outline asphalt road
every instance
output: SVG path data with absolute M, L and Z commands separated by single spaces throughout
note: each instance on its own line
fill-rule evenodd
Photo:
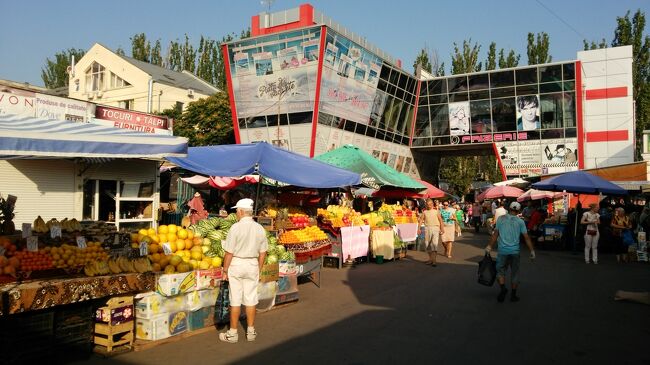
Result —
M 635 263 L 619 265 L 611 254 L 601 254 L 600 265 L 586 265 L 581 255 L 563 251 L 537 250 L 537 261 L 530 263 L 527 253 L 522 255 L 520 302 L 496 302 L 497 285 L 491 288 L 476 283 L 477 267 L 488 235 L 465 232 L 456 244 L 453 259 L 441 258 L 436 268 L 424 265 L 424 252 L 409 251 L 407 259 L 381 264 L 365 263 L 349 269 L 322 269 L 321 289 L 310 283 L 300 284 L 300 301 L 296 304 L 259 314 L 257 320 L 258 341 L 246 343 L 240 326 L 240 342 L 236 344 L 220 343 L 216 330 L 145 351 L 128 353 L 107 359 L 94 357 L 84 363 L 105 364 L 296 364 L 360 364 L 385 363 L 491 364 L 650 364 L 650 306 L 612 300 L 617 290 L 650 291 L 650 264 Z

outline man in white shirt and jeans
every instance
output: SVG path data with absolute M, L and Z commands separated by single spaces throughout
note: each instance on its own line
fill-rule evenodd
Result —
M 232 209 L 237 209 L 237 216 L 239 221 L 230 228 L 226 240 L 221 242 L 225 251 L 223 280 L 228 280 L 230 285 L 229 299 L 230 303 L 230 328 L 225 332 L 219 334 L 219 339 L 225 342 L 236 343 L 238 339 L 237 327 L 242 303 L 245 307 L 247 324 L 246 337 L 248 341 L 254 341 L 257 334 L 254 327 L 254 323 L 258 298 L 257 290 L 260 272 L 263 265 L 268 247 L 268 242 L 264 228 L 252 219 L 254 203 L 252 199 L 240 199 Z

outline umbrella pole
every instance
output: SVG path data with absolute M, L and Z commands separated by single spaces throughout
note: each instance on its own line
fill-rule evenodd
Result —
M 259 206 L 259 199 L 260 193 L 263 177 L 259 172 L 259 166 L 257 163 L 255 167 L 255 172 L 257 172 L 259 178 L 258 179 L 258 183 L 256 191 L 256 195 L 254 201 L 254 213 L 253 211 L 254 216 L 257 216 L 257 214 Z
M 575 254 L 577 253 L 577 234 L 578 220 L 580 216 L 580 212 L 578 211 L 577 207 L 580 202 L 580 194 L 578 194 L 577 199 L 578 199 L 578 203 L 576 203 L 576 207 L 575 210 L 576 214 L 575 219 L 574 229 L 572 253 Z

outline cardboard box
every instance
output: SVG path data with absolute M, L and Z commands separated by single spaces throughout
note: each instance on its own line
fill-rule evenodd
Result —
M 135 314 L 137 319 L 151 319 L 161 314 L 181 311 L 186 310 L 188 300 L 187 295 L 182 295 L 171 297 L 166 297 L 154 292 L 148 292 L 136 295 Z
M 98 323 L 109 323 L 113 326 L 123 323 L 129 322 L 134 320 L 134 305 L 132 304 L 127 305 L 115 308 L 112 308 L 108 306 L 98 308 L 95 313 L 95 321 Z
M 197 291 L 198 299 L 199 302 L 201 307 L 205 307 L 210 306 L 214 307 L 219 293 L 220 288 L 215 288 L 213 289 L 206 289 Z
M 194 291 L 197 288 L 196 275 L 195 271 L 185 273 L 169 274 L 160 274 L 157 279 L 156 291 L 163 296 L 173 296 Z
M 198 290 L 210 288 L 218 288 L 221 280 L 223 276 L 223 268 L 213 268 L 205 270 L 195 270 L 196 280 L 196 289 Z
M 294 261 L 279 261 L 279 274 L 280 276 L 284 275 L 288 275 L 295 274 L 297 271 L 296 262 Z
M 207 306 L 194 311 L 189 312 L 189 330 L 192 331 L 203 328 L 207 327 L 214 326 L 215 323 L 214 318 L 214 306 Z
M 158 315 L 150 319 L 146 319 L 136 318 L 136 338 L 147 340 L 158 340 L 166 338 L 186 332 L 188 329 L 188 312 L 183 311 L 172 313 L 166 313 Z
M 298 291 L 298 287 L 297 276 L 298 275 L 295 274 L 291 275 L 281 276 L 278 280 L 278 293 L 283 294 L 281 293 L 286 293 Z
M 277 281 L 279 277 L 279 263 L 274 263 L 276 264 L 267 264 L 263 266 L 260 275 L 260 282 L 265 283 L 270 282 Z
M 274 304 L 276 293 L 277 295 L 277 281 L 265 282 L 267 283 L 260 282 L 258 285 L 258 298 L 257 311 L 266 311 L 272 308 Z
M 278 305 L 299 300 L 299 293 L 300 292 L 296 291 L 295 292 L 283 293 L 276 295 L 275 300 L 275 305 Z

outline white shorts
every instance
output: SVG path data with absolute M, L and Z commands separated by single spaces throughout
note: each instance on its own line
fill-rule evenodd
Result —
M 241 258 L 233 257 L 228 270 L 228 276 L 230 292 L 229 291 L 230 306 L 237 307 L 242 305 L 249 306 L 256 306 L 258 303 L 258 293 L 257 291 L 259 279 L 259 266 L 257 258 Z
M 439 241 L 440 237 L 440 231 L 438 227 L 433 227 L 425 226 L 425 248 L 427 252 L 432 252 L 437 251 Z

